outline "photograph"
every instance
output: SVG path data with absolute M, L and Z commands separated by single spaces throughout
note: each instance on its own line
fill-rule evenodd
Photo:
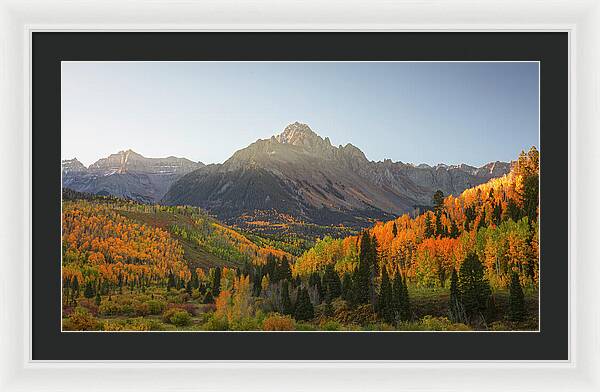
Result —
M 61 61 L 60 74 L 61 223 L 61 246 L 60 268 L 60 274 L 44 278 L 60 282 L 61 332 L 94 332 L 287 332 L 369 333 L 454 332 L 458 333 L 540 332 L 540 203 L 540 61 Z

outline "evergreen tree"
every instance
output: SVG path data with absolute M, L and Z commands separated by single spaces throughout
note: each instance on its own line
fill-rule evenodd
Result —
M 523 185 L 523 193 L 522 197 L 523 201 L 523 209 L 524 215 L 528 217 L 530 224 L 532 224 L 537 221 L 537 211 L 539 203 L 539 179 L 537 174 L 533 174 L 524 178 Z
M 445 236 L 444 229 L 442 225 L 441 218 L 441 213 L 439 210 L 436 212 L 435 231 L 435 235 L 438 236 L 444 237 Z
M 84 293 L 84 297 L 89 299 L 93 297 L 94 297 L 94 291 L 93 287 L 92 282 L 88 281 L 85 286 Z
M 195 270 L 192 270 L 191 277 L 191 284 L 193 289 L 198 289 L 200 284 L 198 276 Z
M 213 296 L 211 291 L 209 290 L 208 290 L 204 298 L 203 303 L 206 304 L 214 303 L 214 296 Z
M 449 307 L 450 319 L 454 322 L 465 322 L 464 314 L 462 305 L 460 299 L 460 294 L 458 284 L 458 276 L 456 271 L 457 270 L 453 268 L 451 276 L 450 287 L 450 294 Z
M 410 320 L 411 316 L 411 310 L 410 301 L 406 279 L 403 279 L 402 284 L 402 288 L 400 300 L 400 319 L 404 321 Z
M 319 297 L 317 302 L 319 302 L 324 298 L 325 294 L 321 281 L 320 275 L 316 272 L 314 272 L 310 275 L 309 280 L 309 287 L 315 287 Z
M 95 298 L 95 302 L 96 306 L 100 306 L 101 302 L 101 298 L 99 290 L 98 292 L 97 290 Z
M 185 287 L 186 293 L 191 296 L 192 294 L 193 289 L 192 284 L 192 280 L 188 281 Z
M 484 268 L 478 257 L 474 252 L 467 255 L 460 268 L 458 280 L 458 284 L 461 302 L 465 312 L 471 321 L 474 316 L 484 314 L 488 303 L 488 299 L 491 294 L 491 290 L 489 284 L 484 277 Z
M 497 227 L 501 224 L 502 216 L 502 207 L 501 203 L 497 203 L 496 205 L 495 203 L 492 213 L 492 220 Z
M 515 222 L 519 221 L 522 216 L 521 211 L 517 204 L 516 203 L 513 199 L 509 199 L 507 203 L 507 207 L 506 211 L 508 218 L 514 221 Z
M 309 320 L 314 318 L 314 309 L 309 296 L 307 288 L 301 288 L 298 297 L 297 302 L 295 307 L 294 316 L 295 319 L 300 321 Z
M 289 283 L 292 279 L 292 272 L 287 257 L 284 255 L 282 259 L 281 266 L 279 274 L 281 279 L 287 279 Z
M 443 210 L 444 197 L 444 193 L 440 190 L 437 190 L 434 194 L 432 198 L 432 200 L 434 207 L 435 211 L 439 213 Z
M 171 288 L 175 288 L 175 280 L 174 276 L 172 272 L 169 272 L 167 286 L 167 288 L 168 292 Z
M 288 315 L 292 315 L 294 310 L 291 301 L 289 293 L 289 284 L 287 280 L 282 281 L 282 291 L 281 296 L 282 308 L 283 314 Z
M 353 289 L 352 284 L 352 279 L 351 275 L 347 272 L 345 272 L 343 277 L 342 284 L 342 299 L 348 302 L 352 302 L 352 297 Z
M 430 238 L 434 236 L 434 229 L 432 225 L 430 213 L 426 213 L 425 220 L 425 229 L 424 234 L 426 238 Z
M 253 286 L 253 296 L 258 297 L 260 297 L 262 289 L 262 274 L 256 274 L 254 275 Z
M 393 323 L 395 321 L 393 305 L 392 292 L 392 287 L 391 287 L 387 271 L 387 268 L 383 267 L 382 272 L 381 283 L 377 306 L 377 312 L 379 316 L 385 321 L 389 323 Z
M 458 225 L 457 227 L 456 221 L 452 221 L 450 232 L 450 237 L 453 238 L 458 238 L 460 233 L 459 232 Z
M 214 297 L 218 297 L 220 293 L 221 289 L 221 275 L 222 275 L 220 266 L 219 268 L 218 266 L 214 271 L 212 286 L 212 296 Z
M 396 272 L 396 273 L 392 282 L 392 307 L 395 319 L 400 319 L 400 315 L 402 310 L 401 302 L 402 302 L 403 291 L 402 284 L 402 280 L 400 272 Z
M 396 222 L 394 222 L 392 228 L 392 234 L 394 238 L 397 236 L 398 232 L 396 224 Z
M 361 237 L 359 259 L 358 266 L 355 272 L 354 285 L 354 300 L 359 304 L 365 304 L 370 302 L 371 282 L 371 258 L 372 254 L 370 237 L 367 231 L 364 231 Z
M 512 321 L 522 321 L 525 319 L 525 315 L 524 294 L 520 283 L 518 274 L 515 272 L 513 272 L 511 278 L 509 301 L 509 319 Z
M 79 296 L 79 284 L 77 276 L 75 275 L 72 280 L 71 285 L 71 289 L 72 303 L 74 303 L 75 304 L 77 299 Z
M 341 282 L 339 278 L 339 275 L 335 272 L 333 264 L 328 264 L 326 267 L 325 272 L 323 276 L 323 285 L 326 295 L 329 295 L 330 299 L 336 298 L 341 295 Z

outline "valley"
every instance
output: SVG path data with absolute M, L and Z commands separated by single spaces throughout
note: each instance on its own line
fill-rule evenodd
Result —
M 354 145 L 335 147 L 302 124 L 291 124 L 282 134 L 239 151 L 221 165 L 203 165 L 177 160 L 149 162 L 131 151 L 88 168 L 73 161 L 63 164 L 63 330 L 135 331 L 208 330 L 318 331 L 429 330 L 534 330 L 538 329 L 539 241 L 539 152 L 534 148 L 522 153 L 514 163 L 496 163 L 477 168 L 458 166 L 417 167 L 399 162 L 371 162 Z M 160 187 L 146 188 L 143 198 L 126 176 L 163 175 L 166 170 L 171 184 L 159 200 Z M 103 167 L 108 181 L 116 187 L 98 188 L 98 167 Z M 70 184 L 88 184 L 89 188 L 70 189 Z

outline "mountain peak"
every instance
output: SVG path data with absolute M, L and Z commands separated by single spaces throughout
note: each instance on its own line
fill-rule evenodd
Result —
M 323 141 L 323 139 L 312 130 L 307 124 L 295 122 L 285 127 L 284 131 L 280 134 L 275 137 L 275 138 L 279 143 L 288 144 L 299 146 L 303 146 L 312 145 L 317 141 Z

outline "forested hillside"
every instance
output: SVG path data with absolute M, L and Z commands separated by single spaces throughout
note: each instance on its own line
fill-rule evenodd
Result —
M 278 237 L 247 233 L 223 224 L 197 207 L 147 205 L 115 198 L 94 196 L 65 191 L 63 208 L 63 329 L 68 330 L 482 330 L 529 330 L 538 328 L 538 246 L 539 152 L 533 148 L 521 155 L 507 175 L 466 190 L 456 197 L 435 192 L 432 210 L 417 216 L 404 215 L 392 220 L 377 223 L 358 234 L 336 239 L 325 237 L 314 244 L 288 233 Z

